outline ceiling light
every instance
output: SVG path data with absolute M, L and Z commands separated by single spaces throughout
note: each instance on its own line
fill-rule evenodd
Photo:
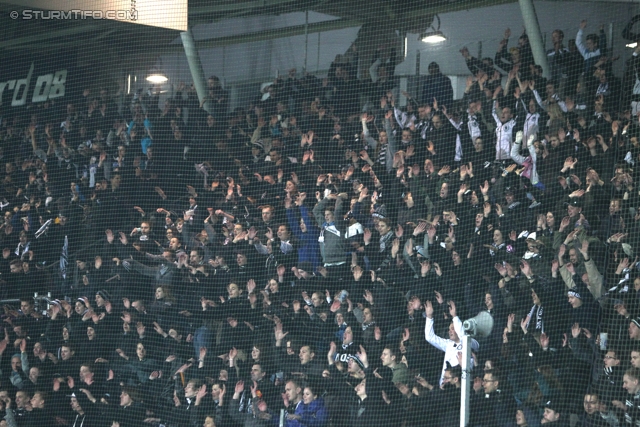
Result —
M 442 42 L 447 40 L 446 36 L 440 31 L 440 19 L 438 15 L 435 15 L 434 19 L 437 20 L 437 28 L 432 25 L 425 32 L 420 35 L 420 40 L 423 42 L 433 44 Z
M 427 43 L 438 43 L 442 42 L 446 40 L 446 38 L 441 31 L 432 31 L 434 32 L 430 32 L 424 33 L 421 37 L 421 41 Z
M 147 75 L 146 80 L 149 82 L 153 84 L 161 84 L 165 83 L 169 80 L 168 79 L 165 75 L 157 73 Z

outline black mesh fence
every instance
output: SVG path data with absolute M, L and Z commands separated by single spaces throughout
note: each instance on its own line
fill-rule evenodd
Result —
M 538 19 L 524 18 L 516 4 L 486 5 L 465 12 L 460 4 L 375 3 L 365 14 L 331 1 L 312 5 L 281 2 L 193 4 L 188 33 L 122 21 L 150 11 L 139 0 L 120 15 L 104 11 L 47 11 L 3 5 L 0 75 L 0 157 L 4 166 L 0 183 L 0 293 L 5 338 L 0 343 L 0 426 L 289 426 L 459 426 L 511 426 L 561 425 L 600 426 L 640 425 L 640 195 L 636 162 L 640 161 L 640 59 L 632 5 L 612 2 L 537 2 Z M 157 0 L 154 13 L 172 20 L 180 11 Z

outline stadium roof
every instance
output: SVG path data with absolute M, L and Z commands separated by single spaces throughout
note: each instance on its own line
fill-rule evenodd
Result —
M 314 14 L 314 19 L 305 24 L 304 18 L 295 20 L 273 28 L 256 29 L 250 25 L 236 30 L 231 34 L 217 34 L 213 38 L 194 35 L 198 48 L 210 48 L 254 41 L 265 40 L 367 25 L 373 28 L 412 33 L 420 33 L 431 25 L 436 14 L 515 2 L 512 0 L 326 0 L 189 0 L 188 14 L 189 26 L 196 32 L 199 27 L 250 17 L 279 16 L 296 13 L 303 15 L 307 11 Z M 21 54 L 46 51 L 52 53 L 81 47 L 86 60 L 92 60 L 88 53 L 137 64 L 151 64 L 159 55 L 182 50 L 178 31 L 155 27 L 108 20 L 80 20 L 12 19 L 11 11 L 21 13 L 28 8 L 7 2 L 0 2 L 0 49 L 3 55 Z M 616 2 L 620 0 L 594 0 Z M 134 42 L 136 49 L 131 48 Z
M 208 0 L 189 0 L 188 20 L 191 28 L 201 24 L 213 23 L 237 17 L 278 15 L 295 12 L 312 11 L 332 17 L 326 21 L 313 23 L 306 29 L 309 33 L 369 24 L 374 24 L 409 32 L 420 32 L 429 27 L 435 14 L 514 2 L 514 0 L 469 0 L 465 1 L 445 0 L 236 0 L 212 1 Z M 176 31 L 109 20 L 76 20 L 12 19 L 10 12 L 21 12 L 27 8 L 8 2 L 0 2 L 0 49 L 7 51 L 20 50 L 62 49 L 75 46 L 85 46 L 92 42 L 101 43 L 108 39 L 111 46 L 128 46 L 133 39 L 138 43 L 151 43 L 155 46 L 169 45 L 177 36 Z M 198 42 L 208 47 L 301 34 L 305 31 L 304 24 L 262 32 L 254 32 L 248 29 L 243 37 L 219 38 Z

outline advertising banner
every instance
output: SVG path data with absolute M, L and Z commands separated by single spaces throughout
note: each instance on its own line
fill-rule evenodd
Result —
M 107 19 L 152 26 L 182 31 L 188 31 L 188 9 L 187 0 L 103 0 L 99 1 L 93 0 L 24 0 L 20 1 L 10 0 L 4 3 L 14 4 L 19 7 L 9 13 L 10 18 L 17 20 L 72 20 L 85 21 Z

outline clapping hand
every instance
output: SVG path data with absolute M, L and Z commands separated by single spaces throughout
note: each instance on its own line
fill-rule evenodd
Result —
M 457 317 L 457 312 L 456 308 L 455 303 L 453 300 L 449 300 L 451 301 L 448 301 L 449 311 L 450 316 L 453 318 Z
M 521 329 L 522 329 L 524 334 L 527 334 L 528 330 L 528 325 L 531 319 L 531 317 L 529 314 L 526 318 L 522 319 L 520 323 Z
M 540 346 L 544 349 L 548 349 L 550 341 L 550 340 L 547 334 L 546 333 L 542 333 L 540 336 Z
M 360 344 L 359 349 L 360 351 L 355 355 L 357 355 L 359 359 L 365 367 L 366 369 L 368 366 L 368 357 L 365 348 L 361 345 Z
M 430 300 L 426 300 L 424 305 L 425 307 L 425 314 L 427 318 L 432 319 L 434 314 L 434 311 L 433 306 Z

